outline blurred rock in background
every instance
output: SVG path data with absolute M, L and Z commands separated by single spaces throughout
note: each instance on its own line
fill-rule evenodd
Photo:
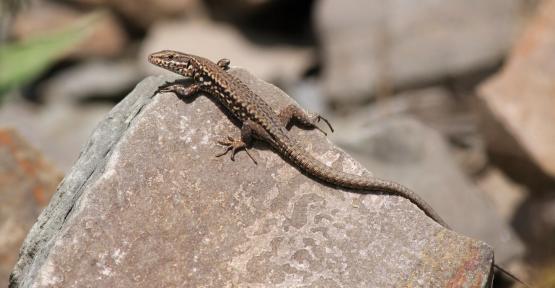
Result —
M 215 61 L 221 58 L 230 58 L 232 66 L 240 66 L 281 87 L 305 107 L 332 119 L 338 130 L 330 137 L 378 175 L 404 183 L 425 196 L 459 230 L 489 242 L 498 250 L 497 258 L 520 276 L 529 279 L 550 279 L 555 261 L 555 160 L 554 93 L 555 73 L 555 0 L 432 1 L 314 0 L 74 0 L 70 1 L 38 0 L 1 12 L 0 43 L 0 126 L 12 128 L 62 171 L 69 171 L 92 130 L 107 112 L 147 75 L 167 73 L 147 63 L 146 55 L 157 50 L 172 49 L 200 55 Z M 1 0 L 2 7 L 14 7 L 14 0 Z M 23 193 L 22 198 L 34 197 Z
M 84 105 L 72 105 L 68 104 L 58 105 L 45 105 L 42 107 L 36 107 L 38 105 L 17 101 L 4 104 L 0 112 L 0 121 L 1 125 L 14 128 L 18 131 L 31 143 L 42 150 L 46 157 L 52 161 L 58 167 L 64 171 L 68 171 L 76 160 L 82 147 L 85 143 L 91 132 L 101 118 L 111 109 L 112 105 L 108 104 Z
M 73 0 L 73 2 L 80 4 L 86 7 L 94 8 L 109 9 L 120 15 L 120 21 L 127 22 L 136 27 L 145 28 L 159 21 L 178 18 L 192 14 L 197 10 L 200 1 L 196 0 Z
M 230 26 L 202 20 L 203 21 L 162 22 L 152 27 L 143 43 L 139 60 L 144 64 L 146 71 L 152 74 L 157 73 L 170 73 L 147 63 L 141 59 L 146 59 L 147 55 L 153 52 L 167 49 L 179 51 L 186 51 L 191 54 L 200 55 L 214 61 L 224 58 L 230 59 L 232 66 L 248 67 L 248 69 L 263 79 L 280 83 L 290 83 L 298 81 L 316 60 L 314 56 L 314 49 L 309 47 L 299 47 L 286 44 L 277 44 L 266 46 L 254 43 L 247 38 L 237 29 Z
M 60 3 L 48 1 L 37 1 L 36 5 L 31 5 L 30 8 L 25 10 L 15 18 L 11 31 L 11 36 L 18 40 L 24 40 L 34 36 L 46 34 L 68 26 L 73 22 L 85 16 L 88 12 L 81 11 Z M 95 20 L 91 23 L 92 27 L 87 27 L 86 31 L 85 39 L 67 53 L 74 57 L 86 58 L 89 57 L 104 57 L 121 55 L 128 42 L 128 36 L 113 13 L 104 10 L 103 12 L 98 14 Z
M 530 196 L 517 211 L 514 221 L 524 239 L 529 242 L 531 248 L 530 256 L 543 262 L 551 262 L 555 254 L 554 236 L 555 232 L 555 126 L 555 59 L 555 1 L 547 0 L 539 6 L 536 15 L 519 39 L 502 71 L 484 84 L 480 90 L 482 104 L 484 134 L 493 160 L 518 182 L 530 187 Z
M 0 283 L 6 284 L 17 259 L 19 249 L 29 230 L 42 210 L 48 203 L 63 175 L 43 157 L 41 153 L 33 148 L 14 130 L 0 127 Z
M 322 46 L 323 74 L 327 95 L 336 101 L 360 101 L 377 94 L 390 93 L 395 89 L 428 81 L 436 81 L 443 78 L 486 67 L 500 61 L 508 50 L 521 25 L 523 0 L 491 0 L 486 2 L 478 0 L 442 1 L 429 0 L 421 1 L 402 0 L 386 1 L 352 0 L 344 1 L 324 0 L 318 2 L 316 13 L 316 23 Z
M 490 141 L 489 147 L 493 154 L 516 166 L 515 170 L 522 170 L 522 162 L 529 162 L 548 177 L 555 178 L 555 130 L 553 126 L 555 122 L 555 84 L 553 76 L 555 72 L 555 1 L 546 1 L 538 9 L 538 13 L 527 29 L 519 39 L 502 71 L 482 86 L 480 96 L 484 103 L 484 112 L 488 114 L 488 121 L 495 122 L 496 126 L 486 126 L 485 129 L 494 129 L 494 131 L 485 131 L 486 140 Z M 538 179 L 527 179 L 532 182 Z

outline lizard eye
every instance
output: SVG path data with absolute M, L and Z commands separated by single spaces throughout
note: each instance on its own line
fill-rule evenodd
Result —
M 170 54 L 168 57 L 169 60 L 172 60 L 174 57 L 174 55 Z

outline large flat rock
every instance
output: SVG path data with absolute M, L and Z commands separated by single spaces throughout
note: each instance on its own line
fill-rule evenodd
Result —
M 257 144 L 251 153 L 259 160 L 257 166 L 243 153 L 239 153 L 235 162 L 213 156 L 222 149 L 213 143 L 221 136 L 239 134 L 238 129 L 211 100 L 201 96 L 191 103 L 185 103 L 172 94 L 155 94 L 157 87 L 171 78 L 151 77 L 139 84 L 98 126 L 73 169 L 66 177 L 50 204 L 28 235 L 11 279 L 11 287 L 297 287 L 487 287 L 490 280 L 493 251 L 487 244 L 442 228 L 406 199 L 387 195 L 359 195 L 324 185 L 305 176 L 263 144 Z M 294 128 L 291 133 L 301 141 L 308 152 L 334 168 L 353 173 L 371 175 L 363 167 L 315 131 L 304 131 Z M 243 70 L 233 68 L 232 72 L 275 107 L 282 107 L 293 100 L 277 88 L 253 77 Z

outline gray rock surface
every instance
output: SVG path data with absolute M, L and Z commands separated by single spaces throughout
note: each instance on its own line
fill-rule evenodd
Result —
M 418 192 L 443 218 L 454 230 L 484 241 L 495 248 L 496 256 L 496 261 L 500 263 L 522 256 L 524 252 L 524 246 L 508 225 L 499 215 L 490 201 L 463 172 L 450 152 L 447 144 L 438 132 L 423 125 L 410 117 L 387 117 L 364 122 L 354 125 L 355 121 L 351 122 L 350 132 L 347 127 L 338 126 L 339 131 L 334 139 L 342 147 L 365 166 L 371 168 L 379 178 L 395 179 Z
M 493 64 L 497 61 L 508 51 L 522 19 L 523 0 L 491 0 L 486 2 L 478 0 L 464 0 L 448 1 L 426 0 L 422 1 L 400 0 L 387 1 L 373 0 L 349 0 L 343 1 L 326 0 L 317 2 L 316 23 L 318 33 L 321 40 L 325 82 L 328 95 L 337 101 L 356 101 L 371 97 L 375 92 L 390 91 L 392 87 L 437 79 Z
M 155 94 L 155 90 L 169 77 L 151 77 L 139 84 L 98 126 L 73 169 L 66 177 L 49 206 L 39 218 L 25 242 L 11 281 L 12 287 L 264 287 L 268 286 L 281 287 L 487 287 L 494 253 L 488 245 L 442 228 L 406 199 L 387 195 L 360 195 L 321 184 L 303 175 L 263 144 L 257 144 L 251 154 L 260 162 L 256 165 L 242 152 L 234 162 L 213 156 L 220 149 L 213 143 L 221 136 L 239 134 L 238 129 L 211 100 L 201 96 L 191 103 L 185 103 L 172 94 Z M 334 168 L 360 174 L 369 174 L 363 167 L 315 131 L 305 131 L 294 128 L 292 133 L 306 144 L 307 151 Z M 239 69 L 231 71 L 275 107 L 282 107 L 291 101 L 283 92 Z

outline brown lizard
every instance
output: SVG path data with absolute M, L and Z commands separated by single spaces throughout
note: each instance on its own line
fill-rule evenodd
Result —
M 334 169 L 326 165 L 307 153 L 295 140 L 289 137 L 286 127 L 293 121 L 308 128 L 321 130 L 315 125 L 321 121 L 326 122 L 333 133 L 333 129 L 326 119 L 317 114 L 310 114 L 295 105 L 289 105 L 277 113 L 260 97 L 237 78 L 226 72 L 229 68 L 230 63 L 229 59 L 222 59 L 215 63 L 203 57 L 169 50 L 152 53 L 148 58 L 150 63 L 193 80 L 191 85 L 185 86 L 179 83 L 168 83 L 159 89 L 159 92 L 172 92 L 182 98 L 191 96 L 200 92 L 204 92 L 212 96 L 220 103 L 238 120 L 242 123 L 240 140 L 230 137 L 226 140 L 217 142 L 227 147 L 226 151 L 216 156 L 222 156 L 231 151 L 232 161 L 236 152 L 240 150 L 245 150 L 249 157 L 256 163 L 248 151 L 253 138 L 267 142 L 283 157 L 297 166 L 300 170 L 329 184 L 351 189 L 361 194 L 380 192 L 402 196 L 416 205 L 427 215 L 444 227 L 450 229 L 446 222 L 422 199 L 411 190 L 395 182 L 345 173 Z M 516 277 L 494 264 L 500 270 L 520 282 Z

